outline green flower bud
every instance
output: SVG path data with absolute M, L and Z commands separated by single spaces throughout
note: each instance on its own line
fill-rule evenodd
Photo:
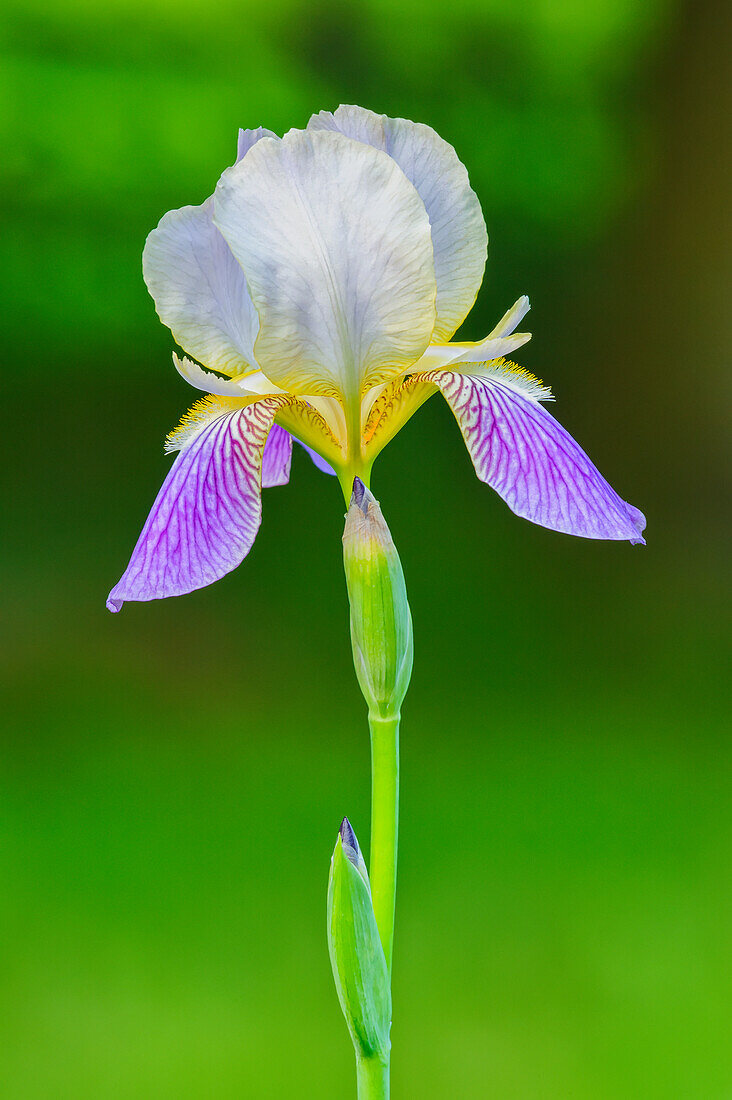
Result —
M 372 714 L 379 717 L 391 717 L 398 714 L 411 678 L 413 654 L 412 622 L 400 560 L 378 503 L 360 479 L 356 477 L 343 535 L 344 562 L 350 609 L 351 636 L 355 668 L 361 689 Z
M 389 975 L 372 905 L 368 874 L 354 833 L 347 818 L 343 819 L 332 859 L 328 889 L 328 946 L 338 996 L 358 1057 L 386 1060 L 390 1049 L 391 999 Z

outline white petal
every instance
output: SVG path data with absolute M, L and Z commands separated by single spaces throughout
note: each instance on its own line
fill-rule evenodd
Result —
M 475 343 L 452 343 L 431 345 L 414 367 L 414 371 L 435 369 L 465 363 L 483 363 L 509 355 L 531 339 L 531 333 L 514 333 L 514 329 L 530 309 L 528 296 L 522 296 L 504 316 L 485 340 Z
M 277 137 L 274 133 L 268 129 L 261 126 L 253 129 L 240 129 L 238 134 L 237 155 L 237 161 L 241 160 L 247 153 L 252 146 L 263 137 Z
M 510 354 L 528 342 L 531 338 L 531 333 L 515 333 L 508 336 L 495 338 L 489 337 L 484 341 L 466 347 L 461 352 L 459 344 L 451 345 L 458 353 L 450 362 L 454 364 L 484 362 L 506 356 Z
M 357 106 L 341 105 L 335 113 L 324 111 L 312 116 L 308 123 L 308 130 L 325 130 L 342 133 L 346 136 L 384 151 L 388 152 L 386 135 L 384 126 L 385 116 L 378 115 L 371 111 Z
M 470 345 L 462 345 L 458 343 L 440 344 L 431 345 L 417 363 L 410 369 L 409 373 L 453 366 L 457 367 L 461 364 L 469 364 L 482 363 L 509 355 L 531 339 L 531 333 L 518 333 L 509 337 L 493 339 L 489 338 L 479 343 Z
M 515 328 L 530 310 L 529 296 L 523 295 L 505 314 L 484 341 L 468 345 L 462 345 L 463 349 L 450 361 L 455 364 L 464 363 L 480 363 L 507 356 L 531 340 L 531 333 L 514 333 Z M 455 344 L 457 350 L 461 345 Z
M 340 106 L 333 115 L 324 111 L 310 119 L 309 128 L 335 130 L 384 150 L 393 158 L 416 188 L 425 205 L 431 224 L 437 292 L 437 318 L 433 340 L 449 340 L 473 305 L 482 281 L 487 251 L 487 234 L 479 201 L 470 186 L 467 172 L 452 146 L 442 139 L 431 127 L 400 118 L 392 119 L 356 106 Z
M 261 139 L 241 162 L 224 172 L 215 194 L 215 221 L 244 271 L 261 323 L 255 349 L 258 363 L 270 379 L 294 393 L 334 395 L 355 403 L 364 389 L 397 374 L 422 354 L 433 330 L 435 289 L 429 221 L 419 196 L 391 158 L 369 146 L 335 133 L 292 131 L 280 141 Z
M 148 237 L 143 254 L 143 274 L 160 318 L 171 330 L 177 342 L 189 353 L 210 367 L 227 374 L 239 374 L 256 368 L 253 346 L 258 330 L 258 318 L 247 289 L 245 277 L 212 219 L 214 202 L 211 198 L 199 206 L 188 206 L 167 213 Z
M 173 358 L 176 368 L 180 374 L 189 384 L 207 393 L 220 396 L 243 397 L 254 395 L 269 395 L 282 392 L 279 388 L 271 383 L 261 371 L 256 371 L 240 376 L 235 379 L 224 379 L 204 369 L 198 364 L 185 357 L 181 359 L 174 353 Z
M 513 333 L 517 326 L 530 310 L 530 302 L 527 295 L 522 295 L 506 313 L 490 333 L 488 338 L 495 338 L 506 337 Z

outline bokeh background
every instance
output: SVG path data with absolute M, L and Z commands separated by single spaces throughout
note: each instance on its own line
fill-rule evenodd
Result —
M 280 132 L 344 101 L 428 122 L 457 147 L 483 204 L 491 240 L 486 282 L 462 337 L 479 339 L 522 292 L 531 294 L 533 340 L 519 358 L 556 391 L 556 412 L 623 495 L 648 513 L 647 548 L 576 541 L 520 522 L 475 476 L 446 405 L 430 401 L 378 461 L 373 482 L 401 552 L 416 625 L 416 666 L 403 724 L 403 808 L 394 1026 L 394 1097 L 520 1100 L 728 1100 L 732 1095 L 732 844 L 727 453 L 729 426 L 728 229 L 729 28 L 717 0 L 419 0 L 302 3 L 298 0 L 6 0 L 1 21 L 0 203 L 4 395 L 0 908 L 0 1093 L 9 1100 L 214 1100 L 352 1096 L 352 1054 L 332 987 L 325 941 L 325 890 L 331 849 L 343 813 L 368 837 L 368 750 L 363 709 L 350 664 L 340 546 L 343 509 L 337 486 L 296 453 L 291 486 L 266 491 L 263 529 L 245 566 L 209 590 L 110 616 L 103 607 L 168 466 L 161 439 L 194 396 L 171 369 L 172 337 L 158 322 L 139 273 L 142 241 L 166 209 L 204 199 L 234 154 L 237 127 L 263 124 Z

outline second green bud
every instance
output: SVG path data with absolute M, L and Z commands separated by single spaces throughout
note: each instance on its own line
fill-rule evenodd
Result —
M 356 477 L 343 535 L 344 563 L 350 607 L 350 624 L 355 668 L 361 689 L 372 715 L 391 718 L 398 714 L 409 684 L 412 669 L 413 651 L 412 623 L 400 559 L 378 503 L 360 479 Z

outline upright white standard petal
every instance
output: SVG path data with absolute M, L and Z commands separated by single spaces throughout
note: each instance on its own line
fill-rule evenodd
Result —
M 237 148 L 237 161 L 241 160 L 256 143 L 264 137 L 269 137 L 276 138 L 276 135 L 268 129 L 262 126 L 251 129 L 239 129 Z
M 448 341 L 472 307 L 482 282 L 487 252 L 487 234 L 479 200 L 470 186 L 467 172 L 452 146 L 444 140 L 429 126 L 399 118 L 393 119 L 356 106 L 342 105 L 333 113 L 323 112 L 312 117 L 308 129 L 336 131 L 385 151 L 393 158 L 416 188 L 426 208 L 431 224 L 437 294 L 434 341 Z
M 308 123 L 308 130 L 323 130 L 343 133 L 346 136 L 387 152 L 387 139 L 385 129 L 386 116 L 374 112 L 356 105 L 340 105 L 335 112 L 322 111 L 312 116 Z
M 429 342 L 435 319 L 435 285 L 429 220 L 420 197 L 393 160 L 383 152 L 335 133 L 292 131 L 280 141 L 266 138 L 258 142 L 241 162 L 224 172 L 215 193 L 215 222 L 244 271 L 261 325 L 254 350 L 260 367 L 272 381 L 296 394 L 323 394 L 338 397 L 352 410 L 364 390 L 397 374 L 421 356 Z
M 230 375 L 240 374 L 256 368 L 253 347 L 258 330 L 258 318 L 249 294 L 243 273 L 213 221 L 213 198 L 198 206 L 189 206 L 168 212 L 148 237 L 143 254 L 143 274 L 160 318 L 171 330 L 177 342 L 191 355 L 209 367 Z

